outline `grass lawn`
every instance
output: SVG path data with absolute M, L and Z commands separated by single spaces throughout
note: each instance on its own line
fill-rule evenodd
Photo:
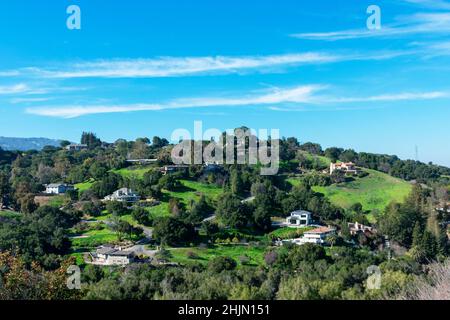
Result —
M 284 227 L 275 230 L 269 234 L 267 235 L 270 237 L 274 237 L 283 239 L 287 239 L 298 238 L 302 236 L 304 232 L 310 231 L 310 230 L 314 229 L 313 227 L 297 228 Z
M 130 167 L 117 170 L 113 170 L 112 172 L 120 175 L 123 177 L 127 178 L 131 178 L 133 177 L 138 179 L 142 179 L 145 173 L 146 173 L 155 167 L 141 166 L 132 166 L 134 167 Z
M 363 206 L 364 210 L 370 210 L 377 209 L 381 211 L 392 201 L 403 202 L 412 189 L 412 185 L 405 181 L 374 170 L 364 169 L 369 175 L 363 178 L 357 178 L 351 182 L 334 185 L 326 187 L 313 187 L 314 191 L 322 193 L 330 199 L 334 204 L 347 209 L 354 204 L 360 202 Z
M 331 162 L 332 161 L 328 158 L 324 156 L 322 156 L 314 155 L 308 152 L 304 151 L 300 151 L 303 156 L 307 159 L 311 161 L 317 160 L 321 165 L 325 167 L 329 167 Z
M 72 243 L 72 247 L 74 250 L 85 249 L 92 249 L 104 244 L 110 243 L 114 242 L 118 240 L 116 234 L 108 229 L 107 228 L 100 230 L 91 230 L 87 232 L 82 234 L 82 236 L 86 236 L 86 238 L 81 238 L 71 239 Z
M 182 248 L 170 249 L 170 253 L 172 254 L 172 261 L 184 264 L 189 264 L 194 262 L 198 262 L 203 264 L 207 264 L 209 260 L 219 256 L 226 256 L 235 260 L 241 266 L 240 257 L 246 256 L 248 259 L 247 265 L 256 266 L 264 264 L 264 253 L 266 249 L 264 247 L 260 247 L 237 245 L 218 245 L 210 248 Z M 199 257 L 194 259 L 188 257 L 188 252 L 193 252 Z
M 95 182 L 95 180 L 93 179 L 89 179 L 89 180 L 83 183 L 79 183 L 75 185 L 75 187 L 79 192 L 83 192 L 90 189 Z
M 47 205 L 51 206 L 52 207 L 58 208 L 62 207 L 66 203 L 66 199 L 68 199 L 63 195 L 59 195 L 61 196 L 56 196 L 50 197 L 50 198 Z
M 210 185 L 188 180 L 180 180 L 181 184 L 188 190 L 183 190 L 179 192 L 177 191 L 165 191 L 163 192 L 172 198 L 179 198 L 183 203 L 187 204 L 191 200 L 199 200 L 201 193 L 206 197 L 214 200 L 223 192 L 222 188 L 214 185 Z
M 163 190 L 164 195 L 168 198 L 177 198 L 186 205 L 192 200 L 198 201 L 202 194 L 206 197 L 210 199 L 215 200 L 223 192 L 222 188 L 214 185 L 210 185 L 188 180 L 180 180 L 181 184 L 184 186 L 185 190 L 177 191 L 171 191 Z M 154 218 L 159 217 L 170 216 L 170 213 L 168 211 L 168 202 L 164 201 L 158 205 L 147 209 Z

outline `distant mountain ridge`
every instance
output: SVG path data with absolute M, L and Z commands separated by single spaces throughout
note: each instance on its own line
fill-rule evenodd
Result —
M 24 138 L 4 137 L 0 137 L 0 146 L 3 150 L 14 151 L 16 150 L 21 151 L 36 150 L 40 151 L 46 146 L 53 146 L 57 147 L 60 146 L 61 140 L 52 139 L 44 138 Z

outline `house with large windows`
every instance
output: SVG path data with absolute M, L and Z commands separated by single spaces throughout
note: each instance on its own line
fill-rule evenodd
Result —
M 138 202 L 141 198 L 139 195 L 132 190 L 127 188 L 122 188 L 112 193 L 114 194 L 105 197 L 103 201 L 114 201 L 132 203 Z
M 313 222 L 312 217 L 312 213 L 307 211 L 302 210 L 298 210 L 291 213 L 289 217 L 286 218 L 286 224 L 291 227 L 305 227 L 311 225 Z

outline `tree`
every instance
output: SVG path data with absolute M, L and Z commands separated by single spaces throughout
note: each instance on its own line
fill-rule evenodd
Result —
M 9 177 L 7 173 L 2 171 L 0 171 L 0 209 L 4 206 L 8 205 L 10 196 L 10 190 Z
M 236 196 L 230 193 L 225 193 L 218 199 L 217 203 L 216 214 L 218 219 L 225 225 L 234 228 L 241 228 L 247 225 L 248 221 L 248 214 L 247 209 Z
M 137 221 L 138 223 L 143 225 L 146 226 L 151 226 L 152 224 L 152 220 L 150 216 L 148 211 L 143 208 L 139 207 L 137 207 L 132 210 L 132 215 L 133 219 Z
M 114 201 L 108 201 L 106 205 L 106 209 L 108 212 L 109 213 L 116 216 L 121 216 L 125 215 L 129 213 L 129 211 L 126 204 L 124 202 Z
M 84 214 L 87 214 L 93 217 L 97 217 L 101 215 L 102 213 L 102 206 L 100 202 L 94 202 L 90 201 L 83 204 L 82 210 Z
M 235 260 L 229 257 L 223 256 L 218 256 L 220 257 L 216 257 L 209 261 L 208 266 L 208 270 L 209 270 L 214 273 L 220 273 L 224 271 L 229 271 L 234 269 L 238 266 Z
M 90 132 L 83 132 L 82 135 L 81 140 L 81 144 L 83 144 L 87 145 L 89 149 L 93 149 L 97 147 L 101 146 L 102 142 L 101 141 L 94 133 Z
M 157 220 L 154 224 L 153 237 L 162 244 L 173 245 L 185 243 L 194 240 L 195 236 L 195 231 L 193 226 L 185 223 L 179 219 L 171 217 L 165 217 Z
M 25 195 L 19 199 L 20 206 L 20 210 L 22 213 L 26 213 L 29 214 L 35 211 L 38 207 L 34 200 L 34 195 L 32 194 L 27 194 Z
M 239 169 L 233 169 L 231 172 L 231 176 L 230 180 L 231 190 L 232 194 L 237 195 L 239 195 L 243 193 L 243 183 L 241 173 L 237 170 Z

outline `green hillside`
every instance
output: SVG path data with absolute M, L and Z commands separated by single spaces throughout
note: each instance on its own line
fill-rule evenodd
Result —
M 335 204 L 346 209 L 359 202 L 363 205 L 364 210 L 372 210 L 374 209 L 383 210 L 391 201 L 402 202 L 412 189 L 412 185 L 405 181 L 374 170 L 364 169 L 369 175 L 363 178 L 357 178 L 351 182 L 337 184 L 326 187 L 313 187 L 314 191 L 322 193 L 325 195 Z

